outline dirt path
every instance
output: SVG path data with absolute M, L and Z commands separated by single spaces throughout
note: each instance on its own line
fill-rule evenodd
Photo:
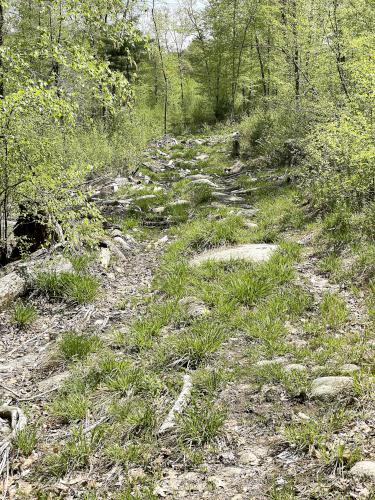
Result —
M 355 296 L 345 287 L 330 283 L 318 269 L 319 259 L 304 228 L 284 227 L 274 241 L 286 249 L 275 266 L 264 264 L 264 277 L 256 285 L 261 288 L 263 279 L 276 284 L 260 296 L 256 287 L 252 304 L 240 286 L 252 270 L 233 263 L 202 272 L 192 269 L 186 273 L 184 254 L 172 261 L 170 269 L 163 259 L 174 245 L 185 244 L 188 257 L 202 251 L 218 230 L 223 246 L 247 242 L 267 242 L 281 217 L 290 217 L 284 188 L 264 188 L 284 173 L 270 170 L 227 175 L 224 169 L 232 162 L 223 152 L 224 138 L 219 137 L 180 143 L 172 139 L 154 144 L 146 153 L 146 168 L 133 178 L 124 195 L 111 195 L 106 206 L 116 207 L 114 224 L 125 210 L 129 219 L 137 217 L 134 232 L 131 225 L 128 234 L 145 234 L 125 252 L 125 260 L 114 260 L 107 270 L 96 261 L 90 264 L 90 273 L 101 278 L 101 294 L 93 304 L 78 306 L 50 300 L 33 292 L 28 301 L 38 310 L 38 318 L 27 330 L 15 327 L 11 309 L 0 314 L 0 395 L 3 402 L 24 408 L 32 425 L 37 423 L 40 442 L 27 458 L 15 452 L 6 491 L 10 498 L 84 498 L 87 491 L 95 498 L 168 498 L 249 500 L 307 498 L 331 499 L 352 498 L 371 498 L 371 483 L 350 475 L 349 470 L 360 457 L 371 458 L 375 416 L 368 377 L 374 358 L 363 296 Z M 60 340 L 70 330 L 80 335 L 99 335 L 106 358 L 102 360 L 98 351 L 79 364 L 62 361 L 57 354 Z M 178 394 L 183 373 L 193 376 L 192 406 L 199 408 L 165 437 L 156 433 Z M 58 395 L 66 406 L 71 401 L 66 382 L 72 379 L 77 385 L 77 375 L 86 385 L 88 406 L 85 416 L 62 420 L 50 414 L 50 405 Z M 109 435 L 83 460 L 67 455 L 67 437 L 77 427 L 90 437 L 102 422 Z M 323 377 L 344 377 L 348 386 L 323 397 L 314 397 L 314 381 Z M 38 468 L 55 447 L 67 460 L 56 477 L 44 476 Z M 201 308 L 208 306 L 209 319 L 188 318 L 179 301 L 193 293 Z M 210 329 L 218 323 L 223 331 L 222 340 L 210 348 Z M 184 352 L 181 341 L 203 323 L 203 328 Z M 225 408 L 225 421 L 213 433 L 217 409 Z M 210 374 L 224 372 L 223 380 L 211 390 Z M 143 400 L 156 415 L 146 423 L 142 408 Z M 129 383 L 127 363 L 133 363 L 138 377 Z M 240 301 L 227 309 L 219 294 L 225 295 L 229 304 L 236 293 Z M 50 496 L 40 497 L 35 492 L 47 487 Z M 107 448 L 106 441 L 119 434 L 119 440 Z M 206 376 L 204 389 L 198 389 L 199 376 Z M 188 356 L 200 348 L 198 362 Z M 133 399 L 139 420 L 129 409 Z M 90 376 L 103 377 L 93 387 Z M 110 364 L 110 378 L 101 372 Z M 112 490 L 125 487 L 123 497 Z M 184 436 L 178 427 L 189 423 Z M 116 392 L 107 391 L 115 381 Z M 234 220 L 233 231 L 227 227 Z

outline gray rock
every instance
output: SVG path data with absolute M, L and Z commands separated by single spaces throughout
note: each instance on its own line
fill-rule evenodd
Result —
M 250 465 L 254 466 L 258 465 L 260 461 L 256 454 L 254 453 L 250 450 L 243 450 L 240 454 L 238 458 L 240 464 L 246 465 Z
M 204 262 L 211 261 L 221 261 L 242 260 L 256 262 L 265 262 L 269 260 L 278 247 L 277 245 L 267 244 L 246 244 L 235 247 L 226 247 L 207 251 L 194 257 L 190 262 L 191 265 L 198 265 Z
M 209 157 L 209 155 L 207 154 L 201 154 L 195 157 L 196 162 L 197 161 L 203 161 L 208 159 Z
M 59 373 L 52 376 L 39 382 L 38 387 L 38 391 L 42 392 L 54 389 L 56 387 L 61 387 L 64 381 L 68 379 L 70 375 L 70 371 L 66 371 Z
M 210 180 L 206 178 L 200 178 L 202 179 L 197 179 L 190 182 L 190 185 L 196 186 L 197 185 L 204 185 L 217 189 L 219 188 L 219 186 Z
M 211 176 L 206 174 L 192 174 L 194 175 L 190 175 L 186 178 L 192 181 L 204 179 L 210 180 L 211 178 Z
M 315 379 L 312 383 L 311 393 L 311 397 L 317 399 L 331 399 L 344 393 L 348 391 L 352 388 L 353 384 L 353 380 L 351 377 L 341 376 L 332 376 L 330 377 L 322 377 Z
M 140 201 L 148 200 L 152 200 L 157 198 L 157 196 L 155 195 L 152 194 L 148 195 L 144 195 L 136 197 L 133 200 L 134 203 L 136 203 Z
M 27 281 L 22 277 L 15 272 L 6 275 L 0 279 L 0 310 L 5 307 L 10 303 L 22 295 L 26 292 L 27 285 Z
M 299 364 L 290 364 L 286 366 L 285 367 L 285 371 L 289 372 L 296 371 L 306 371 L 307 369 L 305 365 Z
M 363 476 L 375 479 L 375 461 L 365 460 L 366 461 L 362 461 L 358 462 L 351 468 L 350 473 L 355 476 Z
M 114 239 L 115 244 L 122 250 L 120 251 L 127 251 L 131 250 L 131 247 L 122 237 L 116 236 Z
M 161 206 L 160 207 L 156 207 L 151 209 L 152 212 L 157 214 L 161 214 L 165 212 L 166 208 L 167 207 Z
M 187 313 L 190 317 L 195 318 L 208 315 L 210 312 L 203 301 L 201 301 L 195 297 L 186 297 L 179 301 L 180 305 L 185 308 Z
M 190 202 L 188 200 L 180 199 L 178 200 L 177 200 L 168 204 L 167 206 L 169 207 L 184 206 L 189 206 L 190 204 Z
M 360 371 L 360 367 L 354 364 L 345 364 L 340 368 L 340 372 L 344 375 L 350 375 L 356 372 Z
M 217 201 L 228 204 L 235 204 L 244 203 L 244 198 L 233 195 L 229 195 L 226 193 L 218 191 L 216 191 L 212 193 L 213 198 Z
M 103 269 L 107 269 L 108 268 L 110 263 L 111 255 L 110 249 L 106 247 L 102 247 L 100 250 L 99 257 L 99 262 L 101 266 Z

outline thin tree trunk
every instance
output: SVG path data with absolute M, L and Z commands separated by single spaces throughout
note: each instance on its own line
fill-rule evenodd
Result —
M 164 133 L 167 134 L 167 125 L 168 103 L 168 79 L 164 62 L 164 59 L 160 39 L 157 23 L 155 15 L 155 0 L 153 0 L 151 13 L 154 26 L 157 42 L 160 59 L 161 63 L 161 67 L 163 76 L 165 89 L 164 90 Z
M 255 37 L 255 39 L 257 52 L 259 63 L 260 68 L 263 91 L 264 98 L 265 97 L 267 96 L 267 85 L 266 81 L 264 64 L 261 51 L 259 39 L 259 38 L 256 32 Z
M 4 8 L 2 2 L 2 0 L 0 0 L 0 99 L 4 99 L 4 69 L 3 60 L 1 54 L 1 50 L 4 44 Z
M 340 30 L 337 14 L 338 4 L 337 0 L 333 0 L 333 21 L 332 25 L 336 41 L 334 49 L 335 49 L 335 53 L 336 65 L 342 89 L 347 97 L 349 97 L 349 93 L 345 71 L 343 65 L 345 61 L 345 57 L 342 52 L 342 49 L 340 41 L 341 29 Z

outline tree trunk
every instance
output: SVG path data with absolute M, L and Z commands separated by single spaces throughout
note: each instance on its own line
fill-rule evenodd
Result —
M 2 0 L 0 0 L 0 50 L 1 51 L 2 48 L 4 44 L 4 8 L 2 4 Z M 3 60 L 0 52 L 0 100 L 4 98 L 4 71 Z
M 267 86 L 265 72 L 264 64 L 261 51 L 259 39 L 259 38 L 256 32 L 255 37 L 256 47 L 259 63 L 261 75 L 261 77 L 263 92 L 264 97 L 268 96 L 267 95 Z
M 168 79 L 164 62 L 163 52 L 161 46 L 159 33 L 156 19 L 155 14 L 155 0 L 153 0 L 151 13 L 155 31 L 160 59 L 164 83 L 164 133 L 167 134 L 167 126 L 168 104 Z

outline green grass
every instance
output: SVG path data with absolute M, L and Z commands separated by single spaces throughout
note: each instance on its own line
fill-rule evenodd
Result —
M 94 352 L 100 348 L 102 344 L 100 340 L 97 336 L 88 336 L 76 333 L 72 331 L 73 332 L 66 332 L 62 337 L 58 344 L 58 351 L 62 358 L 68 361 L 81 360 L 87 357 L 90 353 Z
M 163 365 L 183 366 L 195 369 L 202 363 L 208 359 L 220 348 L 226 337 L 226 335 L 222 327 L 210 321 L 198 321 L 186 331 L 182 331 L 172 336 L 168 337 L 159 350 L 158 354 L 160 358 L 159 363 Z
M 28 425 L 27 427 L 18 432 L 15 436 L 13 440 L 13 444 L 16 449 L 18 453 L 26 457 L 30 456 L 32 452 L 36 449 L 38 442 L 37 430 L 35 426 Z
M 53 273 L 39 272 L 36 278 L 35 286 L 40 293 L 42 293 L 51 298 L 63 300 L 77 304 L 83 304 L 92 302 L 97 298 L 99 290 L 99 283 L 97 279 L 91 276 L 68 272 L 60 273 Z
M 37 317 L 38 314 L 36 309 L 33 305 L 21 302 L 17 302 L 12 312 L 12 319 L 13 323 L 20 328 L 23 328 L 33 323 Z
M 321 317 L 323 323 L 333 329 L 337 329 L 344 325 L 347 322 L 349 315 L 348 309 L 345 300 L 341 296 L 336 293 L 326 293 L 323 297 L 320 307 Z
M 181 444 L 190 447 L 201 447 L 213 441 L 219 434 L 226 419 L 227 411 L 223 408 L 213 403 L 208 399 L 204 399 L 199 401 L 192 401 L 187 409 L 178 420 L 178 438 Z
M 63 477 L 69 472 L 81 470 L 88 466 L 93 453 L 98 447 L 101 441 L 101 432 L 98 427 L 91 434 L 85 434 L 82 427 L 80 427 L 73 430 L 71 435 L 66 442 L 62 445 L 58 451 L 45 456 L 40 468 L 40 474 L 44 477 L 48 478 L 52 477 L 59 478 Z
M 90 407 L 88 398 L 85 394 L 73 392 L 69 392 L 56 398 L 51 405 L 50 408 L 51 415 L 59 419 L 64 423 L 74 422 L 76 421 L 83 420 L 86 416 Z
M 213 199 L 213 188 L 206 184 L 191 184 L 189 191 L 189 198 L 193 206 L 198 206 L 204 204 L 210 203 Z

